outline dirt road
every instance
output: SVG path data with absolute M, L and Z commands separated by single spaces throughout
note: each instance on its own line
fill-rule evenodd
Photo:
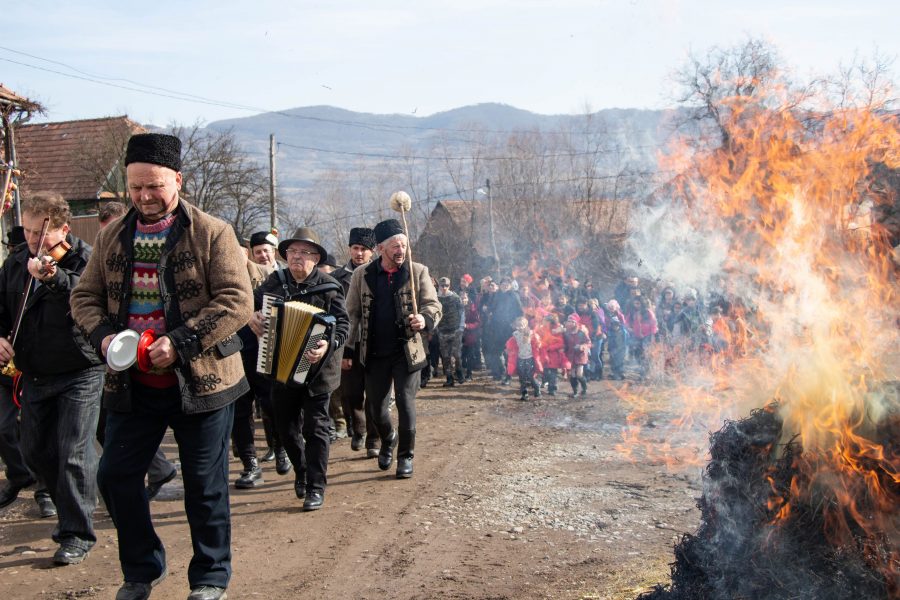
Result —
M 266 462 L 264 485 L 251 491 L 232 491 L 234 575 L 229 590 L 229 598 L 400 598 L 521 599 L 536 598 L 626 599 L 667 578 L 673 542 L 697 525 L 696 497 L 700 495 L 698 468 L 674 473 L 654 459 L 633 461 L 617 451 L 627 411 L 615 390 L 622 382 L 591 382 L 587 397 L 575 399 L 563 395 L 534 402 L 518 402 L 515 387 L 502 387 L 483 377 L 454 389 L 429 386 L 420 393 L 415 477 L 398 481 L 340 440 L 332 448 L 325 508 L 305 514 L 293 494 L 291 474 L 280 478 Z M 99 541 L 84 564 L 60 568 L 52 566 L 51 521 L 39 519 L 29 490 L 0 515 L 0 598 L 113 598 L 121 582 L 115 530 L 102 505 L 94 513 Z M 191 552 L 179 478 L 165 487 L 152 505 L 157 529 L 167 548 L 170 576 L 155 590 L 153 598 L 185 598 L 188 592 L 186 571 Z M 231 473 L 236 477 L 241 465 L 233 460 Z M 176 456 L 170 438 L 163 447 Z M 665 441 L 664 426 L 653 433 Z

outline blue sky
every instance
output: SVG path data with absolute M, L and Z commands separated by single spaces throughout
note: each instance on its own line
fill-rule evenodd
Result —
M 773 43 L 799 79 L 832 72 L 855 57 L 900 56 L 900 4 L 894 0 L 843 2 L 828 0 L 735 1 L 645 0 L 474 0 L 402 2 L 392 0 L 298 1 L 162 0 L 144 4 L 90 0 L 75 2 L 32 0 L 7 6 L 0 46 L 0 83 L 47 106 L 49 121 L 127 114 L 137 121 L 162 125 L 248 116 L 261 111 L 316 105 L 331 105 L 362 112 L 425 115 L 479 102 L 500 102 L 543 114 L 574 113 L 613 107 L 660 108 L 672 105 L 674 91 L 670 76 L 691 52 L 704 54 L 711 46 L 728 47 L 755 36 Z M 171 96 L 197 96 L 193 102 Z

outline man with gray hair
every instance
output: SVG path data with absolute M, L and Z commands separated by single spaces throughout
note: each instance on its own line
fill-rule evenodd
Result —
M 391 468 L 397 448 L 397 478 L 412 478 L 416 430 L 415 396 L 420 386 L 420 370 L 428 364 L 421 336 L 423 331 L 433 331 L 441 318 L 441 307 L 426 266 L 407 260 L 408 240 L 398 220 L 390 219 L 377 224 L 374 229 L 378 258 L 365 267 L 356 269 L 353 273 L 347 296 L 347 309 L 350 316 L 351 326 L 347 347 L 357 347 L 355 355 L 346 360 L 359 362 L 365 367 L 365 386 L 368 405 L 367 417 L 374 421 L 381 439 L 381 449 L 378 456 L 378 466 L 382 471 Z M 397 432 L 393 428 L 389 411 L 390 391 L 393 384 L 399 421 Z

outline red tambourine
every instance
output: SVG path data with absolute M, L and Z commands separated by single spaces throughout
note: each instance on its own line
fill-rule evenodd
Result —
M 149 356 L 149 347 L 156 339 L 156 334 L 152 329 L 148 329 L 141 334 L 137 345 L 137 365 L 139 369 L 144 372 L 149 372 L 153 367 L 152 363 Z

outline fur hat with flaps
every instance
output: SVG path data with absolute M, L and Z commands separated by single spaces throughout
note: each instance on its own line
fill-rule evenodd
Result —
M 169 168 L 177 172 L 182 169 L 181 152 L 182 145 L 179 138 L 173 135 L 154 133 L 146 133 L 132 135 L 128 142 L 124 162 L 126 167 L 132 163 L 149 163 Z
M 320 239 L 318 235 L 312 228 L 306 227 L 299 227 L 291 237 L 282 241 L 278 245 L 278 250 L 279 254 L 283 259 L 287 260 L 286 252 L 288 247 L 295 242 L 305 242 L 314 246 L 317 250 L 319 254 L 319 258 L 316 264 L 322 264 L 326 259 L 328 254 L 324 247 L 320 244 Z

